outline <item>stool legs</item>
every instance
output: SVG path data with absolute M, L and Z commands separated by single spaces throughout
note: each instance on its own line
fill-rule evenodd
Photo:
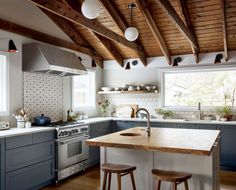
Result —
M 133 190 L 136 190 L 135 182 L 134 177 L 133 171 L 132 173 L 131 171 L 130 175 L 133 188 Z
M 177 190 L 177 183 L 175 182 L 173 182 L 173 190 Z
M 184 181 L 185 190 L 189 190 L 188 183 L 187 181 Z
M 109 173 L 105 172 L 104 175 L 103 181 L 103 185 L 102 189 L 105 190 L 106 190 L 106 187 L 107 175 Z
M 121 175 L 119 174 L 117 174 L 117 180 L 118 186 L 118 190 L 121 190 Z
M 110 172 L 108 175 L 108 190 L 110 190 L 111 184 L 111 178 L 112 174 Z
M 161 180 L 158 180 L 157 190 L 160 190 L 161 188 Z

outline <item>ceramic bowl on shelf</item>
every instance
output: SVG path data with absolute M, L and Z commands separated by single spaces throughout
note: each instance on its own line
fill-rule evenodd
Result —
M 101 90 L 107 92 L 108 91 L 112 91 L 114 89 L 111 87 L 101 87 Z
M 115 86 L 114 91 L 120 91 L 122 89 L 120 87 L 116 87 Z
M 150 86 L 146 86 L 146 89 L 149 93 L 152 89 L 152 87 Z

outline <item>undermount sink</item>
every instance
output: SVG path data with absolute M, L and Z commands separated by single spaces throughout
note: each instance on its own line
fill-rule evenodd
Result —
M 142 134 L 138 133 L 122 133 L 119 135 L 124 136 L 131 136 L 129 137 L 139 136 Z

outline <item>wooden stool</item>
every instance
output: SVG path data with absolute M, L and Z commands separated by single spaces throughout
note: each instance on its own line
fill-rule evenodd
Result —
M 133 171 L 137 169 L 136 168 L 135 166 L 123 165 L 114 164 L 108 163 L 106 163 L 102 165 L 102 171 L 104 171 L 103 187 L 102 190 L 106 190 L 106 186 L 107 176 L 108 174 L 108 190 L 110 190 L 111 183 L 111 179 L 112 173 L 113 173 L 117 174 L 118 188 L 118 190 L 121 190 L 121 177 L 126 175 L 130 174 L 132 184 L 133 188 L 133 190 L 136 190 L 134 176 Z
M 152 172 L 153 175 L 156 179 L 157 177 L 158 183 L 157 190 L 160 190 L 161 186 L 161 181 L 165 181 L 170 182 L 173 184 L 173 190 L 177 190 L 177 185 L 183 182 L 184 182 L 185 190 L 189 190 L 188 185 L 188 184 L 187 180 L 191 178 L 192 176 L 191 174 L 183 173 L 179 172 L 169 171 L 153 169 Z

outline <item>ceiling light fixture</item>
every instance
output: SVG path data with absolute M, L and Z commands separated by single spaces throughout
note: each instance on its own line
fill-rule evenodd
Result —
M 99 0 L 84 0 L 81 7 L 81 10 L 84 16 L 89 19 L 95 19 L 99 14 L 101 10 L 101 6 L 99 2 L 97 1 Z
M 221 63 L 221 58 L 222 60 L 223 56 L 222 54 L 217 54 L 215 58 L 214 64 L 218 64 Z
M 182 59 L 181 57 L 178 57 L 174 59 L 172 66 L 174 67 L 175 66 L 179 66 L 178 63 L 179 63 L 183 60 Z
M 132 24 L 133 24 L 132 21 L 133 8 L 136 8 L 136 5 L 134 3 L 130 3 L 128 6 L 128 7 L 131 11 L 131 23 L 130 27 L 128 27 L 125 31 L 125 38 L 129 41 L 135 41 L 138 37 L 139 33 L 136 27 L 133 27 Z
M 130 62 L 127 62 L 126 67 L 125 65 L 125 70 L 130 70 Z
M 8 49 L 6 50 L 1 50 L 4 51 L 11 53 L 15 53 L 18 52 L 18 51 L 12 39 L 6 38 L 0 38 L 2 40 L 8 40 Z

